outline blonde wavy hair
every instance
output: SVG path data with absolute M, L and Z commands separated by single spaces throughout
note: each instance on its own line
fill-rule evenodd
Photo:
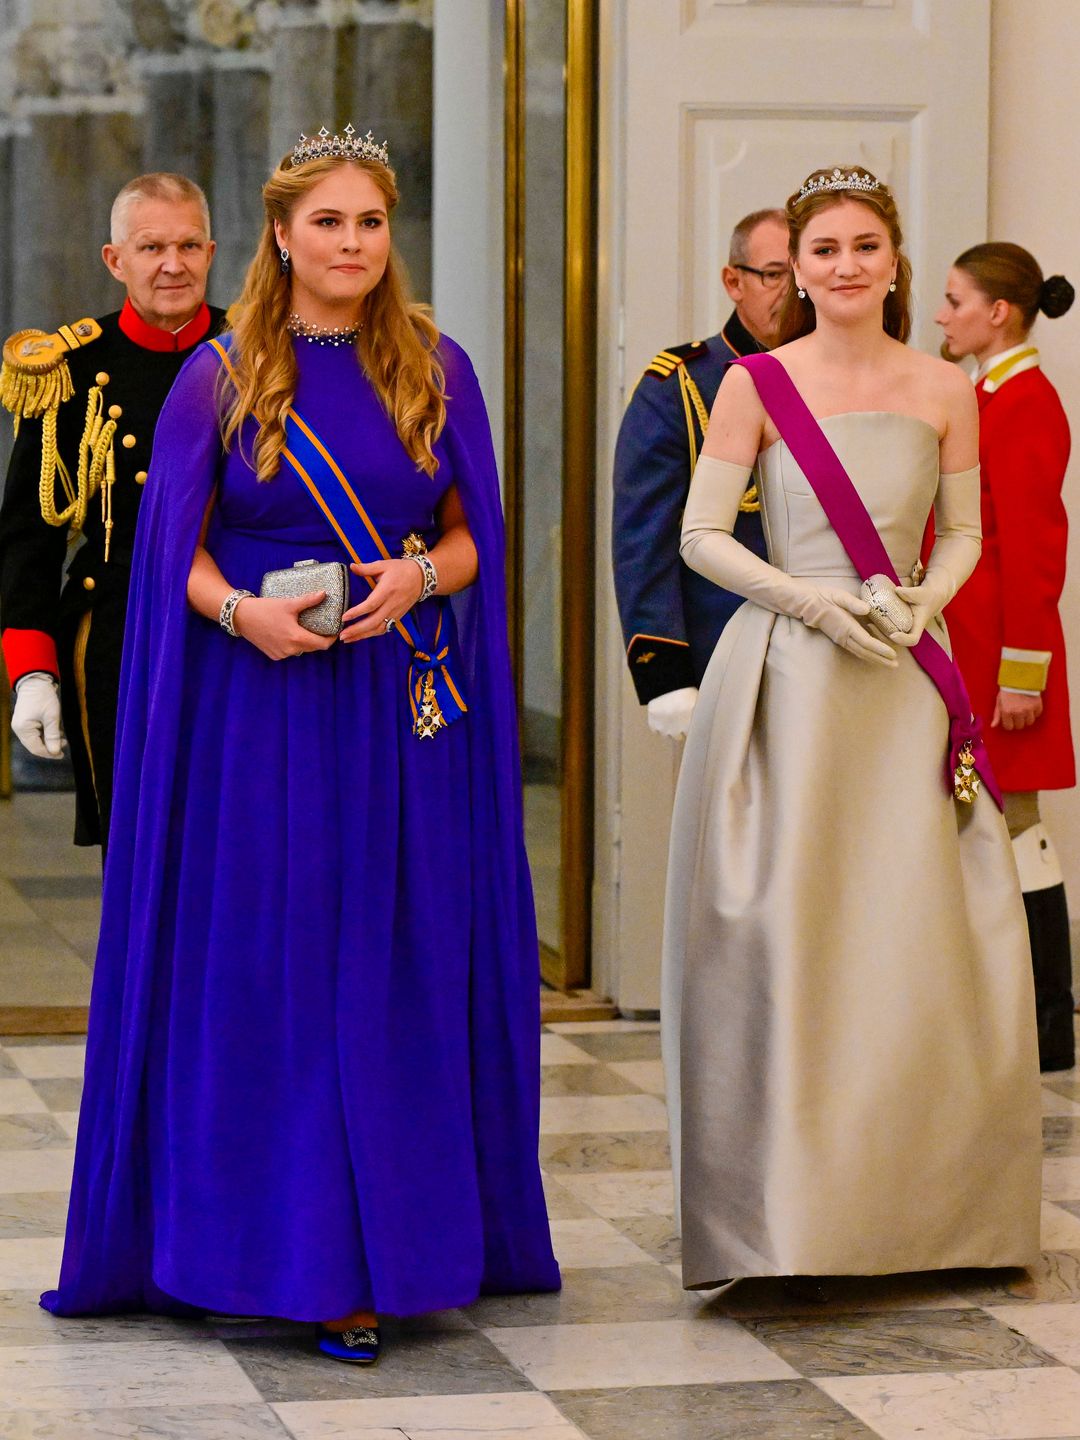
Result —
M 291 279 L 282 273 L 273 222 L 287 226 L 298 202 L 323 178 L 344 164 L 369 174 L 384 197 L 389 215 L 399 199 L 394 171 L 376 161 L 331 157 L 293 166 L 287 154 L 262 189 L 266 221 L 239 298 L 228 312 L 233 336 L 230 354 L 236 384 L 221 372 L 222 441 L 227 450 L 250 415 L 260 423 L 251 460 L 259 481 L 269 480 L 277 471 L 285 441 L 284 421 L 297 387 L 298 369 L 287 323 L 291 307 Z M 428 307 L 412 301 L 403 263 L 392 245 L 384 275 L 364 300 L 364 323 L 356 343 L 356 354 L 416 467 L 434 476 L 438 465 L 433 448 L 445 423 L 444 372 L 435 352 L 440 336 Z

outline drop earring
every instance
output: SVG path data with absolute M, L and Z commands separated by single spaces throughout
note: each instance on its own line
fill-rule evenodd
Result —
M 797 289 L 797 295 L 800 300 L 806 299 L 807 291 L 801 287 Z
M 283 247 L 280 251 L 280 267 L 282 275 L 288 275 L 290 270 L 290 253 L 288 249 Z
M 890 293 L 896 293 L 897 287 L 896 282 L 894 281 L 890 283 L 889 290 Z

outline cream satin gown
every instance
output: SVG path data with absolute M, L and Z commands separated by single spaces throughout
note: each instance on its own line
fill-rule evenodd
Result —
M 1005 823 L 985 789 L 972 807 L 955 803 L 943 784 L 949 717 L 933 683 L 903 648 L 897 671 L 862 662 L 804 624 L 747 602 L 727 625 L 705 675 L 682 763 L 672 830 L 664 943 L 662 1024 L 677 1188 L 681 1193 L 684 1286 L 709 1286 L 727 1278 L 781 1274 L 858 1274 L 1031 1264 L 1039 1252 L 1041 1126 L 1033 993 L 1025 916 Z M 938 484 L 939 442 L 933 427 L 914 417 L 870 411 L 829 417 L 822 426 L 861 493 L 901 578 L 912 571 Z M 758 476 L 771 563 L 857 592 L 860 581 L 789 449 L 780 441 L 759 457 Z

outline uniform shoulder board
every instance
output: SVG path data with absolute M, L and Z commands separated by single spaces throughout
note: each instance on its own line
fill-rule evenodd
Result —
M 695 340 L 663 350 L 656 355 L 643 372 L 664 379 L 668 378 L 678 367 L 707 353 L 708 347 L 705 341 Z
M 0 370 L 0 402 L 17 418 L 34 418 L 69 398 L 73 391 L 66 360 L 68 354 L 90 344 L 102 335 L 102 329 L 95 319 L 85 318 L 70 325 L 63 325 L 52 335 L 37 329 L 21 330 L 10 336 L 3 346 L 3 364 Z

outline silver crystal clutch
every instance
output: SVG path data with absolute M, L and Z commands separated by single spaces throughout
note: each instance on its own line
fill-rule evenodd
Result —
M 325 591 L 325 600 L 300 612 L 297 618 L 300 625 L 315 634 L 326 636 L 339 635 L 348 594 L 348 574 L 345 564 L 337 562 L 317 562 L 314 558 L 297 562 L 290 568 L 268 571 L 262 577 L 260 597 L 292 598 L 319 590 Z
M 886 636 L 896 632 L 907 634 L 913 629 L 914 617 L 910 605 L 897 594 L 895 583 L 883 574 L 875 574 L 866 579 L 860 591 L 860 597 L 871 606 L 869 618 Z

